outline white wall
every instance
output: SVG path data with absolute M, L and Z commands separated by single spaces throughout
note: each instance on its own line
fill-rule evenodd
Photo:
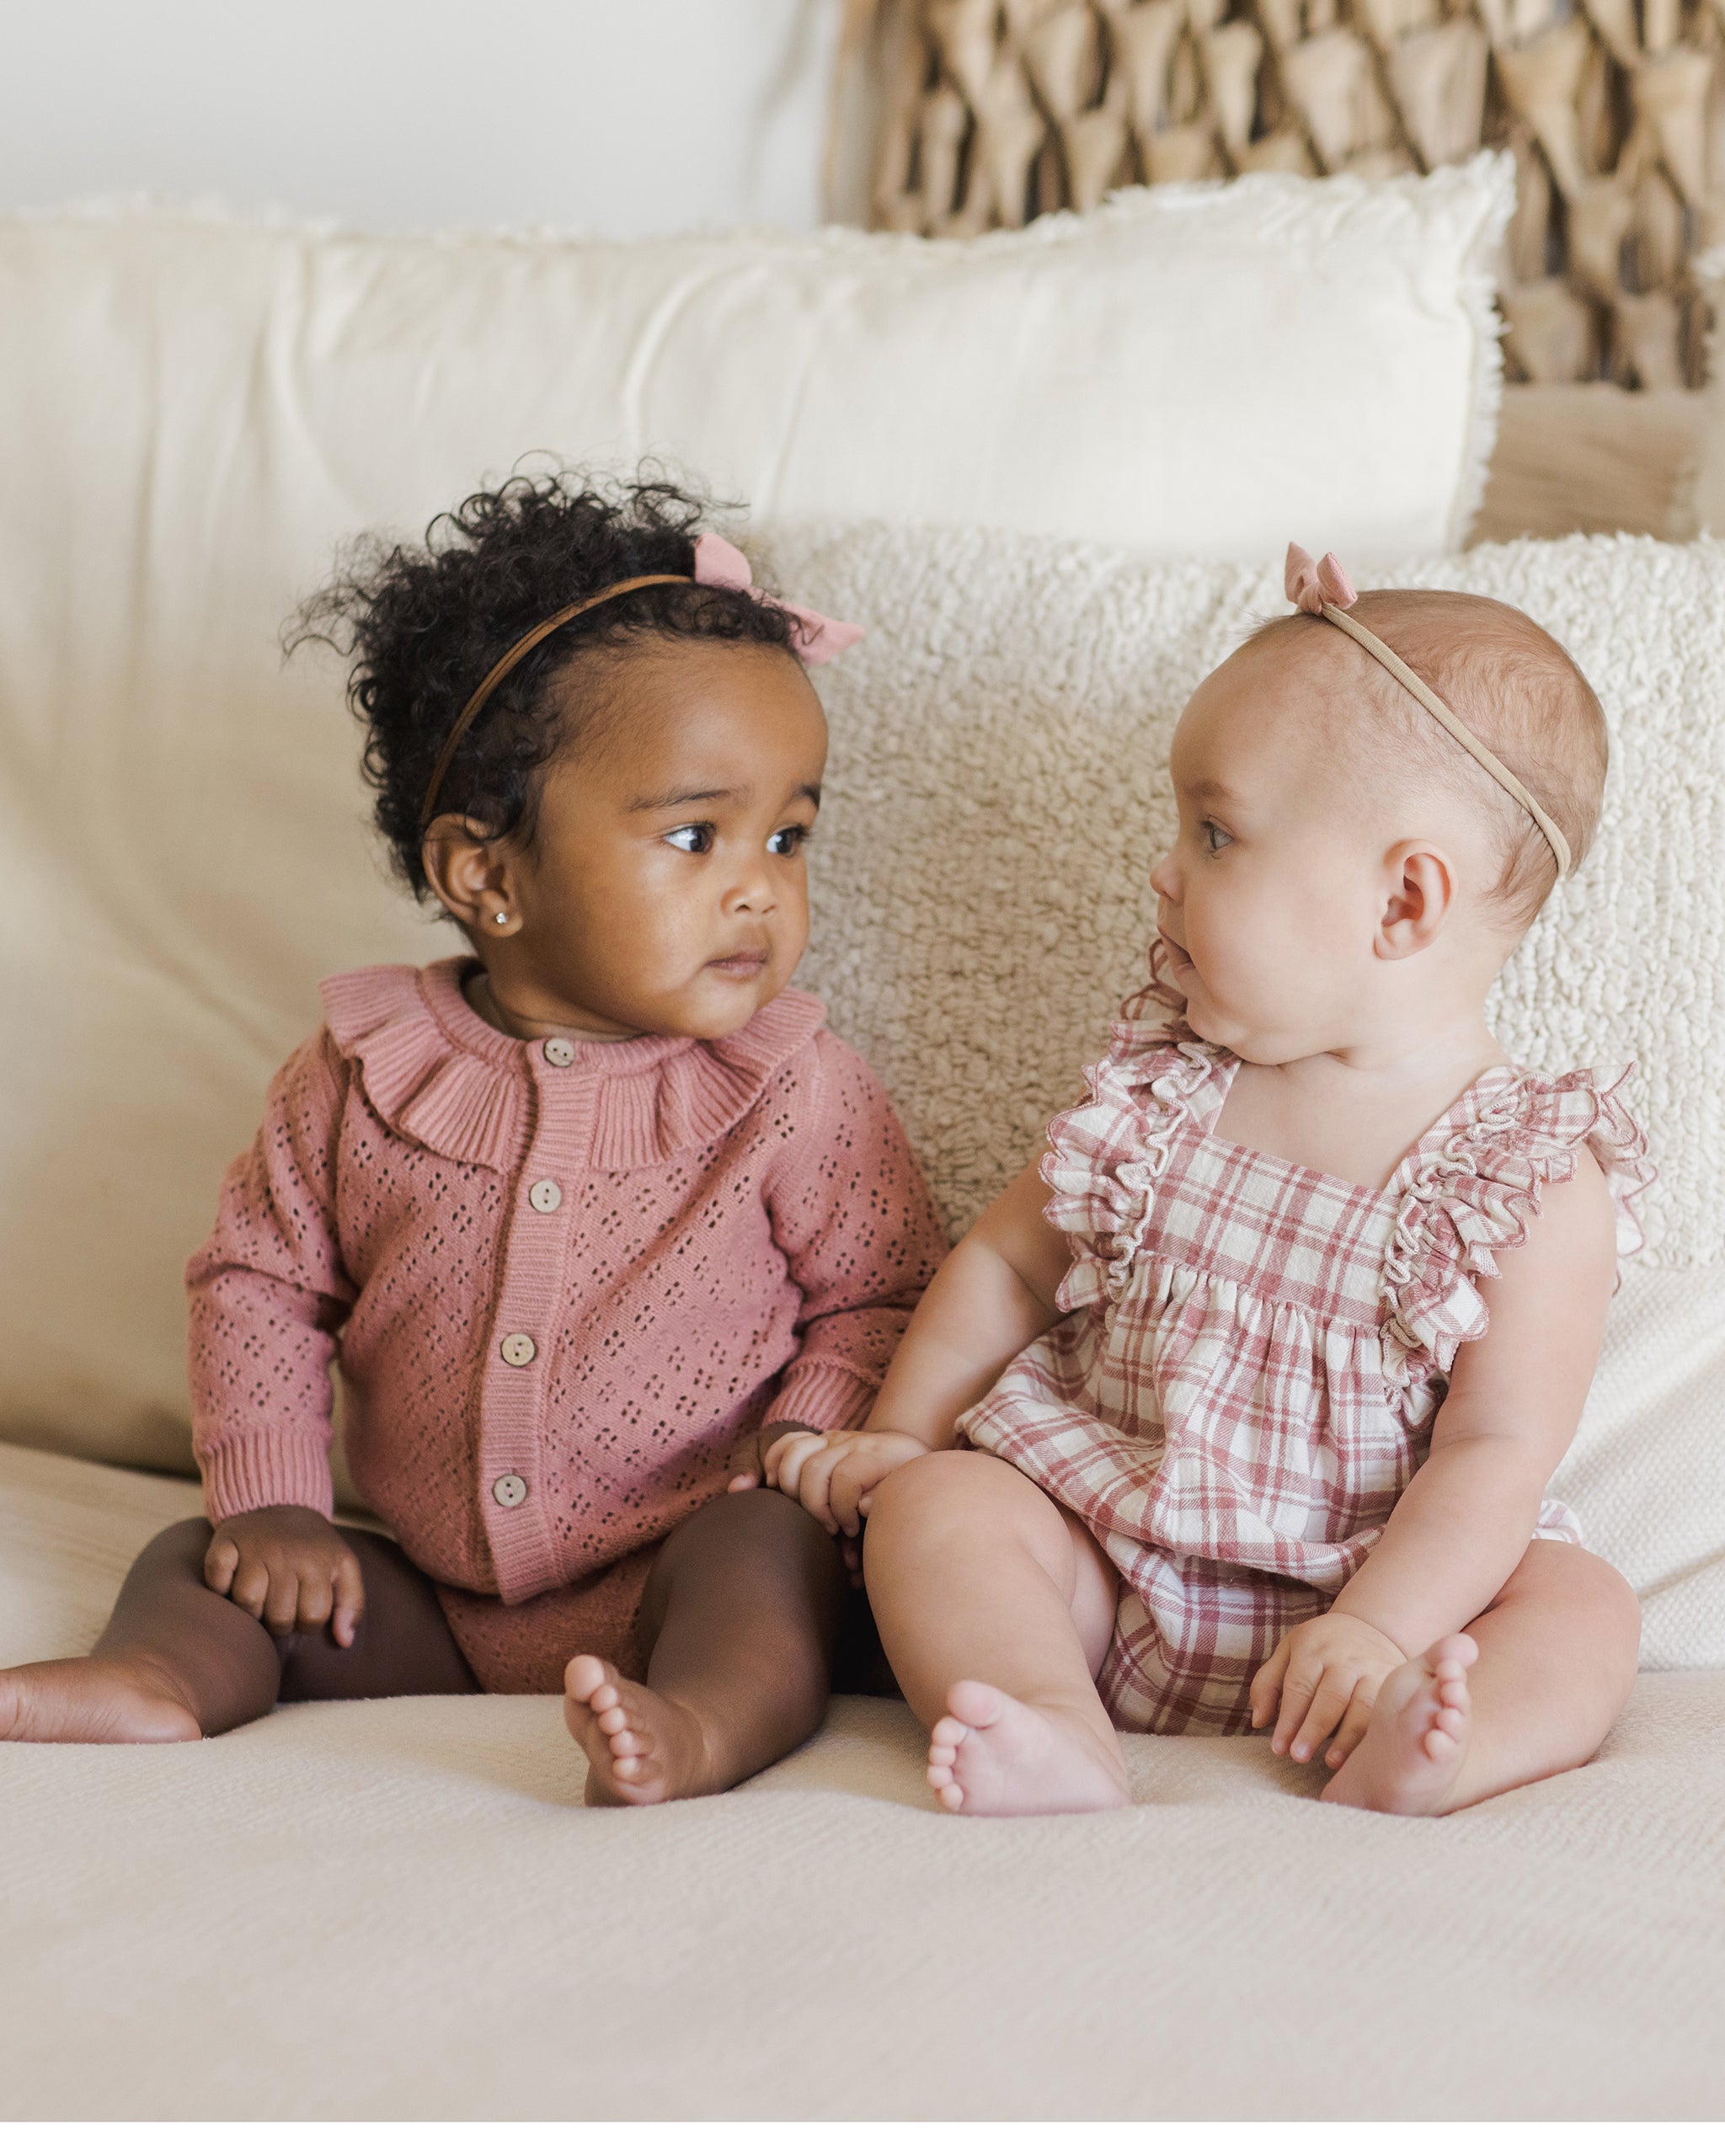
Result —
M 0 0 L 0 210 L 138 190 L 171 199 L 217 196 L 235 208 L 276 208 L 375 228 L 538 223 L 624 237 L 708 225 L 766 222 L 804 227 L 818 221 L 820 155 L 841 0 Z

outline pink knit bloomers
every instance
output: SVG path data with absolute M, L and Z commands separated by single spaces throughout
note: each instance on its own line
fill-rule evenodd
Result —
M 473 961 L 452 958 L 425 969 L 376 967 L 324 983 L 326 1022 L 275 1076 L 257 1141 L 227 1173 L 213 1235 L 189 1265 L 193 1434 L 211 1520 L 285 1502 L 330 1513 L 331 1358 L 344 1378 L 344 1440 L 355 1487 L 435 1585 L 461 1648 L 487 1690 L 558 1691 L 567 1657 L 585 1646 L 634 1668 L 633 1622 L 652 1555 L 669 1531 L 724 1489 L 735 1437 L 767 1421 L 848 1425 L 865 1415 L 908 1316 L 948 1245 L 894 1110 L 865 1062 L 825 1028 L 820 1003 L 788 990 L 725 1040 L 516 1041 L 490 1028 L 467 1006 L 460 983 Z
M 1508 1065 L 1484 1073 L 1412 1148 L 1383 1189 L 1373 1190 L 1218 1139 L 1214 1131 L 1239 1062 L 1165 1009 L 1135 1012 L 1162 997 L 1159 985 L 1114 1029 L 1109 1053 L 1087 1073 L 1087 1097 L 1050 1126 L 1046 1217 L 1068 1236 L 1073 1259 L 1058 1295 L 1067 1317 L 1022 1353 L 960 1426 L 973 1444 L 1012 1462 L 1087 1524 L 1121 1574 L 1114 1636 L 1097 1684 L 1117 1725 L 1137 1731 L 1230 1732 L 1249 1727 L 1248 1685 L 1284 1631 L 1324 1610 L 1368 1556 L 1420 1464 L 1460 1347 L 1487 1330 L 1478 1280 L 1525 1236 L 1546 1184 L 1569 1179 L 1584 1147 L 1604 1170 L 1617 1214 L 1620 1252 L 1640 1246 L 1632 1200 L 1650 1180 L 1642 1137 L 1616 1092 L 1584 1070 L 1553 1077 Z M 1568 1508 L 1547 1498 L 1536 1533 L 1578 1541 Z

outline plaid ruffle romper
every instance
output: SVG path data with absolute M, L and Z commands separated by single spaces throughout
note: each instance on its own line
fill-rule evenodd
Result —
M 1162 1011 L 1117 1024 L 1108 1055 L 1087 1072 L 1087 1097 L 1049 1127 L 1048 1219 L 1068 1235 L 1074 1259 L 1058 1294 L 1066 1317 L 1019 1356 L 960 1427 L 972 1445 L 1007 1460 L 1087 1522 L 1122 1575 L 1114 1635 L 1097 1683 L 1115 1722 L 1124 1730 L 1226 1733 L 1249 1727 L 1249 1683 L 1284 1632 L 1325 1609 L 1370 1550 L 1428 1448 L 1457 1349 L 1487 1329 L 1478 1279 L 1497 1274 L 1494 1254 L 1523 1241 L 1545 1183 L 1568 1180 L 1583 1145 L 1605 1171 L 1617 1211 L 1620 1253 L 1640 1247 L 1631 1200 L 1650 1180 L 1643 1137 L 1617 1096 L 1585 1070 L 1555 1078 L 1507 1065 L 1482 1075 L 1410 1150 L 1378 1192 L 1219 1139 L 1213 1134 L 1238 1061 Z M 1536 1534 L 1578 1542 L 1579 1527 L 1566 1506 L 1546 1500 Z

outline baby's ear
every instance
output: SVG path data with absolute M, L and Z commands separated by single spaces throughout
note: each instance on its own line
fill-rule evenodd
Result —
M 522 924 L 505 851 L 496 842 L 480 837 L 465 818 L 450 813 L 434 819 L 422 842 L 422 861 L 428 883 L 446 912 L 477 942 L 483 937 L 498 938 L 515 933 Z
M 1386 960 L 1405 959 L 1429 948 L 1441 931 L 1454 906 L 1456 887 L 1454 868 L 1447 855 L 1431 841 L 1416 841 L 1398 844 L 1386 858 L 1385 902 L 1374 945 L 1375 954 Z

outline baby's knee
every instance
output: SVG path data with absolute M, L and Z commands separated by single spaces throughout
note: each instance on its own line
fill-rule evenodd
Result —
M 1601 1673 L 1613 1675 L 1626 1687 L 1634 1678 L 1640 1643 L 1642 1610 L 1635 1591 L 1620 1572 L 1599 1555 L 1566 1541 L 1535 1540 L 1501 1600 L 1507 1605 L 1534 1608 L 1567 1641 L 1583 1644 Z
M 804 1549 L 828 1552 L 832 1540 L 823 1527 L 793 1499 L 774 1489 L 756 1489 L 722 1493 L 671 1532 L 660 1554 L 672 1562 L 707 1553 L 764 1553 Z
M 999 1478 L 1022 1484 L 1017 1471 L 990 1455 L 972 1451 L 950 1449 L 934 1452 L 897 1467 L 873 1490 L 868 1516 L 868 1538 L 879 1541 L 892 1540 L 901 1534 L 940 1526 L 956 1517 L 974 1517 L 979 1505 L 1005 1493 Z
M 1638 1660 L 1642 1619 L 1640 1600 L 1628 1581 L 1610 1563 L 1590 1552 L 1582 1552 L 1589 1563 L 1589 1589 L 1601 1617 L 1608 1644 L 1607 1650 L 1622 1667 L 1626 1681 L 1632 1681 Z
M 191 1574 L 200 1585 L 204 1581 L 206 1560 L 214 1531 L 206 1519 L 195 1517 L 181 1520 L 162 1530 L 144 1547 L 135 1561 L 130 1577 L 143 1575 Z

